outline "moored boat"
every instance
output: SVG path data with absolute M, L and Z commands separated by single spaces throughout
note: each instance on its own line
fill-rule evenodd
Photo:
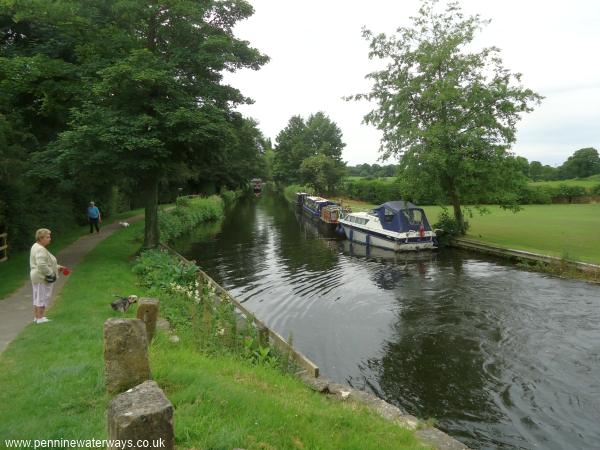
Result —
M 310 196 L 305 193 L 296 193 L 296 205 L 302 208 L 305 213 L 310 217 L 318 220 L 333 227 L 337 227 L 339 223 L 339 220 L 345 212 L 342 206 L 335 202 L 318 196 Z
M 431 229 L 424 210 L 409 202 L 403 200 L 387 202 L 367 212 L 359 212 L 347 214 L 344 218 L 339 221 L 347 238 L 354 242 L 397 251 L 414 251 L 435 249 L 438 245 L 436 233 Z
M 262 188 L 263 184 L 262 179 L 258 178 L 253 178 L 250 182 L 252 187 L 255 194 L 259 194 L 262 192 Z

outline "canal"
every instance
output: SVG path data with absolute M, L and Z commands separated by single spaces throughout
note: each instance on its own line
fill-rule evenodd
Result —
M 437 426 L 472 448 L 575 449 L 600 448 L 600 286 L 525 271 L 494 258 L 452 250 L 412 258 L 364 248 L 320 233 L 313 223 L 305 221 L 282 197 L 264 196 L 240 201 L 223 222 L 199 229 L 176 243 L 176 248 L 199 265 L 274 330 L 293 340 L 294 346 L 316 363 L 324 376 L 370 392 L 420 418 L 433 418 Z

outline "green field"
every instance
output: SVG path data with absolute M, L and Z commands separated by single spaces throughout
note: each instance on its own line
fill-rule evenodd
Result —
M 490 214 L 481 215 L 473 208 L 472 217 L 466 216 L 471 228 L 466 237 L 507 248 L 530 251 L 541 254 L 562 257 L 571 260 L 600 264 L 600 204 L 555 204 L 551 205 L 526 205 L 517 213 L 505 210 L 497 206 L 487 206 Z M 377 206 L 363 202 L 344 199 L 342 204 L 350 205 L 353 211 L 365 211 Z M 437 221 L 442 208 L 437 206 L 423 206 L 431 224 Z
M 536 186 L 557 187 L 561 185 L 574 186 L 580 186 L 589 189 L 597 185 L 600 185 L 600 175 L 594 175 L 587 178 L 572 179 L 566 180 L 547 181 L 531 182 L 528 184 L 531 186 Z

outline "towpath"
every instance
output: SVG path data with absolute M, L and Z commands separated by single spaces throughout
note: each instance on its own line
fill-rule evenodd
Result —
M 33 317 L 32 294 L 31 282 L 27 281 L 23 286 L 6 298 L 0 301 L 0 353 L 4 352 L 8 345 L 20 332 L 26 325 L 32 323 Z M 86 234 L 69 246 L 65 248 L 56 255 L 59 264 L 75 270 L 77 266 L 83 259 L 96 245 L 121 228 L 120 224 L 115 222 L 102 228 L 100 233 Z M 56 281 L 50 305 L 55 301 L 69 277 L 62 276 Z M 144 215 L 140 214 L 126 219 L 129 224 L 143 219 Z M 28 268 L 23 269 L 28 272 Z

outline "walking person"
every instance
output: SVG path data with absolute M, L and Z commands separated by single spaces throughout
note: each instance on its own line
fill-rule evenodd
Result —
M 57 259 L 45 248 L 51 243 L 51 231 L 47 229 L 43 228 L 37 230 L 35 234 L 36 241 L 31 248 L 30 255 L 30 276 L 32 284 L 33 292 L 34 323 L 39 324 L 51 321 L 45 315 L 45 310 L 49 303 L 55 282 L 58 276 L 59 271 L 63 271 L 64 267 L 57 264 Z
M 98 208 L 92 200 L 87 209 L 87 214 L 90 227 L 90 233 L 93 233 L 93 229 L 95 228 L 97 233 L 99 233 L 99 223 L 101 223 L 101 214 Z

